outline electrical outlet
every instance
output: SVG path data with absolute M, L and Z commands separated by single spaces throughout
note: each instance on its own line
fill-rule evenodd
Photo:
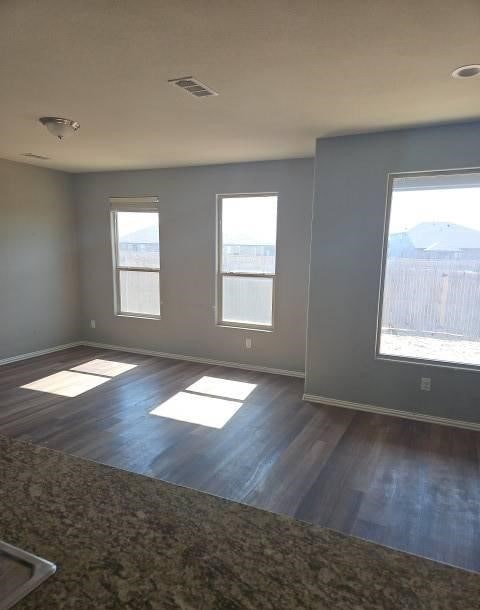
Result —
M 90 325 L 92 329 L 95 329 L 96 327 L 96 321 L 92 319 L 90 322 Z
M 423 377 L 422 377 L 420 381 L 420 389 L 423 391 L 431 391 L 431 378 Z
M 247 349 L 251 349 L 252 345 L 252 341 L 249 337 L 245 339 L 245 345 Z

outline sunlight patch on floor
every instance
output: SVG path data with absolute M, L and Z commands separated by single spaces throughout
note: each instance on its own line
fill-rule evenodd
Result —
M 62 371 L 43 378 L 31 383 L 21 386 L 22 389 L 32 390 L 54 394 L 67 397 L 75 397 L 104 383 L 110 380 L 108 377 L 104 377 L 77 372 L 69 371 Z
M 192 392 L 236 400 L 245 400 L 257 386 L 257 384 L 243 382 L 226 379 L 207 376 L 204 376 L 185 389 Z
M 95 359 L 72 368 L 69 370 L 110 377 L 114 377 L 131 370 L 137 367 L 138 365 L 100 359 Z
M 184 392 L 179 392 L 149 413 L 153 415 L 190 423 L 218 429 L 223 428 L 226 423 L 232 418 L 242 405 L 242 403 L 237 401 L 223 399 Z

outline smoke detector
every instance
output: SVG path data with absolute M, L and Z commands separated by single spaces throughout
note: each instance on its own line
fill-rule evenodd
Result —
M 60 140 L 62 140 L 76 132 L 79 129 L 80 125 L 77 121 L 59 117 L 41 117 L 39 120 L 48 130 L 51 134 Z
M 185 91 L 197 97 L 217 96 L 219 94 L 212 89 L 191 76 L 180 77 L 180 78 L 171 79 L 167 82 L 179 87 Z

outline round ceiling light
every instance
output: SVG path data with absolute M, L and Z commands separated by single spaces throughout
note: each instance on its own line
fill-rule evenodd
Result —
M 452 73 L 452 77 L 460 79 L 472 78 L 480 75 L 480 64 L 472 64 L 468 65 L 462 66 L 456 69 Z
M 80 125 L 77 121 L 72 120 L 64 118 L 56 117 L 41 117 L 39 120 L 48 130 L 52 135 L 61 140 L 71 135 L 79 129 Z

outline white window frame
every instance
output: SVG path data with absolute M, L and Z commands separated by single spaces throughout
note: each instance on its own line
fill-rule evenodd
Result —
M 375 343 L 375 352 L 374 356 L 375 360 L 434 367 L 453 369 L 457 370 L 480 371 L 480 366 L 437 360 L 422 358 L 416 358 L 412 356 L 399 356 L 382 353 L 380 349 L 382 326 L 384 291 L 390 222 L 392 199 L 394 180 L 398 178 L 412 178 L 424 176 L 430 176 L 434 177 L 441 176 L 464 175 L 474 173 L 480 173 L 480 167 L 471 167 L 467 168 L 411 171 L 401 172 L 388 172 L 387 183 L 386 202 L 382 248 L 379 292 L 378 297 L 377 320 Z
M 277 264 L 278 224 L 278 212 L 279 192 L 262 192 L 260 193 L 236 193 L 232 194 L 226 193 L 217 195 L 216 202 L 216 240 L 217 244 L 216 253 L 216 302 L 215 309 L 217 326 L 267 332 L 272 332 L 275 328 L 275 312 L 276 290 Z M 277 220 L 275 250 L 275 274 L 261 273 L 239 272 L 225 272 L 222 270 L 223 242 L 222 219 L 223 205 L 223 199 L 240 198 L 249 198 L 253 197 L 277 197 Z M 268 278 L 272 278 L 272 306 L 271 315 L 272 323 L 268 325 L 229 321 L 223 319 L 223 277 L 237 277 Z
M 158 213 L 159 235 L 159 249 L 160 247 L 160 226 L 159 197 L 110 197 L 110 214 L 111 236 L 113 271 L 113 291 L 114 315 L 118 317 L 122 317 L 157 320 L 161 320 L 161 314 L 162 302 L 160 298 L 161 292 L 161 259 L 158 267 L 139 267 L 120 265 L 117 219 L 117 212 Z M 122 311 L 121 307 L 120 284 L 120 271 L 135 271 L 158 274 L 159 282 L 159 314 L 150 314 Z

